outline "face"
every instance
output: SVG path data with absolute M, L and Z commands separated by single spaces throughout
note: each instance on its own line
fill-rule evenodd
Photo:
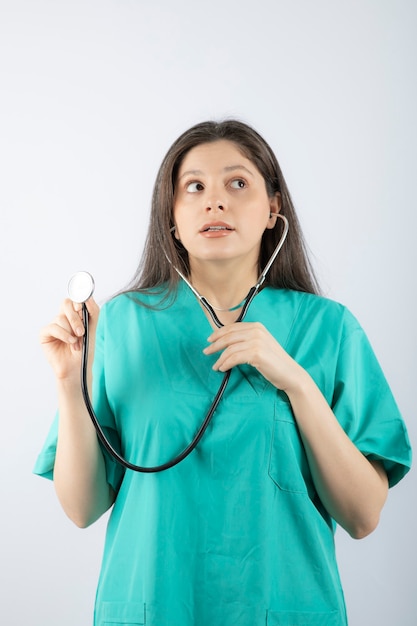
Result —
M 280 208 L 280 199 L 278 194 L 272 198 L 268 197 L 264 179 L 252 161 L 245 157 L 234 142 L 224 140 L 202 144 L 190 150 L 186 155 L 178 172 L 174 201 L 175 236 L 179 239 L 188 252 L 191 270 L 196 263 L 209 262 L 242 261 L 255 270 L 258 263 L 262 235 L 265 230 L 275 226 L 276 216 L 270 217 L 270 213 L 278 213 Z

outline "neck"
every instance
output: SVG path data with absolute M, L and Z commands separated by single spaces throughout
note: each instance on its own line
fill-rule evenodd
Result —
M 257 277 L 257 267 L 252 268 L 249 272 L 247 267 L 242 268 L 242 263 L 235 264 L 231 267 L 225 267 L 225 263 L 219 264 L 205 264 L 193 264 L 190 275 L 190 281 L 193 286 L 213 307 L 221 310 L 228 311 L 238 307 L 245 298 L 251 287 L 256 283 Z

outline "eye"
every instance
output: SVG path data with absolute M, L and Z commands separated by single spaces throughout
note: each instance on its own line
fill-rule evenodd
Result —
M 230 184 L 232 188 L 237 189 L 242 189 L 246 187 L 246 181 L 242 179 L 238 178 L 240 179 L 236 179 L 232 180 Z
M 203 184 L 197 181 L 193 181 L 186 184 L 186 191 L 190 193 L 195 193 L 203 190 L 204 188 Z

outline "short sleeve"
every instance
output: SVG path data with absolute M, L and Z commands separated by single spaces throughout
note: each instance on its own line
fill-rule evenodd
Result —
M 96 336 L 96 342 L 93 369 L 93 406 L 101 427 L 110 444 L 118 451 L 120 450 L 120 441 L 115 422 L 107 397 L 105 378 L 105 339 L 104 335 L 105 321 L 105 306 L 100 313 Z M 53 475 L 58 435 L 59 413 L 57 412 L 40 453 L 36 461 L 33 472 L 38 475 L 53 480 Z M 124 475 L 124 470 L 101 445 L 105 462 L 107 481 L 117 494 Z
M 368 339 L 357 321 L 349 311 L 345 311 L 344 325 L 336 369 L 336 376 L 332 408 L 338 420 L 351 440 L 365 456 L 371 460 L 378 460 L 382 462 L 387 473 L 390 487 L 400 481 L 411 467 L 411 448 L 407 430 L 393 395 Z

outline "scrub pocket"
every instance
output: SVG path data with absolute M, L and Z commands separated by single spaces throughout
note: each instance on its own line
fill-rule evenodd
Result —
M 267 611 L 267 626 L 346 626 L 346 623 L 337 611 L 327 612 L 299 612 L 271 611 Z
M 275 405 L 268 474 L 280 490 L 293 493 L 308 494 L 308 489 L 305 478 L 310 477 L 310 472 L 305 452 L 289 400 L 283 392 L 279 392 L 278 398 Z
M 96 609 L 96 615 L 95 626 L 143 626 L 146 622 L 146 605 L 142 603 L 105 602 L 101 602 Z

